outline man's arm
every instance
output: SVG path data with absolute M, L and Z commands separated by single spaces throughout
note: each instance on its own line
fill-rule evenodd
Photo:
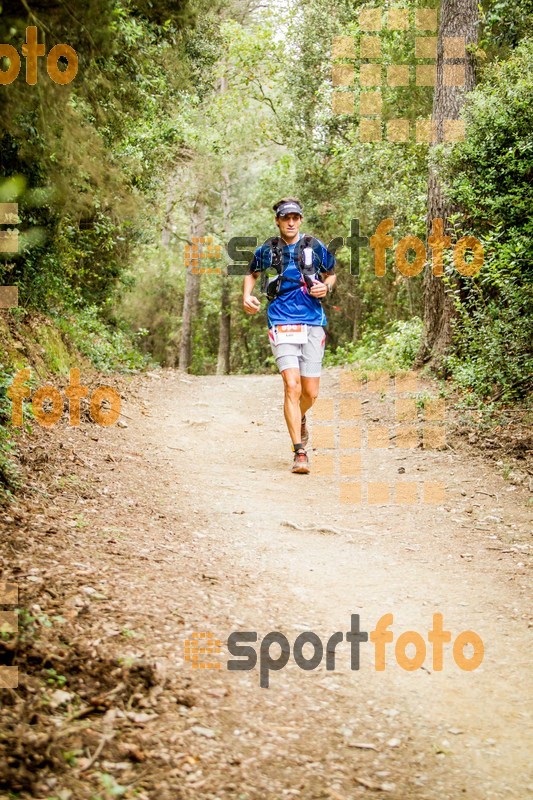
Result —
M 333 290 L 336 283 L 337 278 L 334 272 L 335 258 L 333 254 L 328 251 L 326 247 L 322 244 L 323 252 L 323 265 L 324 271 L 319 274 L 320 283 L 316 283 L 310 290 L 310 294 L 315 297 L 320 299 L 324 297 Z
M 318 298 L 322 298 L 332 291 L 335 285 L 336 281 L 336 274 L 329 274 L 324 278 L 320 277 L 320 282 L 314 284 L 310 290 L 311 296 Z
M 243 307 L 246 312 L 250 314 L 255 314 L 260 310 L 261 306 L 259 299 L 252 295 L 258 277 L 260 273 L 258 272 L 254 272 L 246 275 L 243 284 Z

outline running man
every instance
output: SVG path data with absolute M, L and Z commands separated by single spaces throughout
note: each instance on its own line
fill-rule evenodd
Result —
M 304 210 L 297 198 L 289 197 L 278 201 L 273 207 L 279 236 L 267 241 L 256 250 L 244 280 L 243 293 L 243 309 L 250 314 L 256 314 L 261 308 L 260 300 L 252 294 L 259 275 L 277 264 L 276 277 L 270 278 L 268 291 L 269 303 L 267 311 L 270 344 L 284 383 L 284 415 L 293 446 L 294 458 L 292 472 L 308 474 L 310 470 L 306 448 L 309 438 L 306 415 L 318 396 L 322 362 L 324 354 L 327 322 L 321 301 L 334 287 L 336 280 L 334 272 L 335 258 L 318 239 L 300 233 Z

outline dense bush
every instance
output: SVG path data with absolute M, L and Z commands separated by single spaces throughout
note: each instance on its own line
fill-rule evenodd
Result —
M 79 71 L 70 85 L 62 87 L 50 81 L 40 60 L 37 91 L 32 91 L 21 78 L 2 89 L 3 112 L 0 121 L 0 202 L 17 202 L 21 219 L 19 252 L 8 259 L 0 259 L 0 282 L 18 284 L 20 305 L 46 313 L 64 309 L 75 309 L 78 300 L 101 307 L 123 288 L 122 279 L 139 242 L 145 238 L 148 218 L 151 222 L 150 229 L 157 229 L 159 219 L 152 206 L 160 201 L 162 184 L 184 141 L 184 114 L 177 111 L 189 84 L 189 63 L 186 58 L 184 36 L 205 0 L 181 0 L 171 5 L 119 0 L 74 0 L 67 16 L 62 6 L 46 9 L 46 33 L 58 42 L 68 42 L 78 53 Z M 17 11 L 12 3 L 0 12 L 0 40 L 18 47 L 28 23 L 22 4 Z M 40 38 L 45 26 L 35 17 Z
M 454 347 L 446 361 L 454 379 L 461 387 L 483 398 L 490 397 L 507 401 L 524 396 L 533 387 L 533 327 L 533 284 L 523 278 L 523 264 L 527 251 L 524 239 L 519 237 L 515 242 L 500 243 L 495 235 L 483 241 L 487 254 L 487 259 L 478 279 L 471 281 L 467 298 L 462 300 L 460 289 L 457 294 L 456 305 L 457 316 L 453 322 L 454 332 Z
M 531 98 L 533 94 L 533 40 L 525 40 L 506 62 L 495 64 L 485 70 L 482 82 L 469 96 L 465 111 L 466 126 L 466 140 L 456 146 L 443 165 L 449 181 L 451 198 L 457 203 L 477 232 L 482 234 L 499 227 L 501 231 L 500 241 L 513 240 L 518 236 L 527 237 L 533 233 L 533 221 L 530 214 L 533 202 L 533 139 Z M 532 266 L 524 259 L 524 270 L 528 267 L 531 275 Z
M 423 327 L 422 320 L 416 316 L 407 321 L 397 321 L 391 324 L 387 331 L 371 329 L 357 342 L 350 342 L 346 345 L 337 347 L 334 351 L 325 353 L 324 365 L 329 366 L 348 364 L 355 364 L 362 369 L 370 369 L 387 370 L 393 373 L 398 370 L 409 369 L 413 364 L 420 345 Z
M 136 345 L 135 339 L 140 339 L 146 332 L 141 329 L 135 338 L 130 331 L 104 323 L 100 317 L 98 308 L 94 305 L 78 310 L 73 314 L 56 320 L 56 324 L 59 330 L 67 336 L 81 354 L 87 357 L 97 369 L 104 372 L 111 371 L 133 371 L 143 368 L 152 362 L 149 356 L 142 355 Z
M 15 453 L 15 446 L 12 440 L 11 432 L 8 426 L 10 421 L 11 413 L 11 402 L 7 396 L 7 390 L 13 379 L 12 373 L 6 371 L 5 365 L 0 364 L 0 504 L 2 504 L 11 497 L 12 491 L 20 485 L 20 479 L 18 471 L 12 457 Z
M 533 94 L 533 41 L 525 40 L 505 63 L 495 63 L 485 71 L 482 82 L 469 98 L 465 115 L 467 123 L 465 142 L 456 146 L 444 166 L 447 177 L 449 194 L 464 214 L 468 227 L 484 242 L 485 262 L 477 278 L 466 280 L 456 293 L 457 317 L 455 321 L 454 348 L 447 361 L 457 382 L 481 397 L 493 396 L 506 399 L 523 396 L 531 387 L 533 368 L 532 290 L 533 264 L 531 241 L 533 234 L 531 211 L 533 204 L 533 135 L 531 98 Z

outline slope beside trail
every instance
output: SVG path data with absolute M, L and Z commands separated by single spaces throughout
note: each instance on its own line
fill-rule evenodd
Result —
M 446 495 L 443 503 L 368 503 L 365 489 L 360 503 L 339 502 L 338 466 L 321 461 L 322 474 L 291 475 L 290 450 L 281 410 L 280 376 L 194 377 L 170 370 L 145 375 L 122 405 L 126 428 L 61 430 L 63 453 L 75 455 L 66 472 L 78 470 L 78 487 L 72 478 L 58 495 L 53 513 L 58 521 L 71 526 L 60 553 L 52 545 L 41 571 L 48 582 L 61 575 L 75 582 L 62 601 L 76 615 L 84 607 L 87 640 L 123 658 L 141 658 L 158 664 L 167 684 L 146 714 L 133 719 L 145 764 L 129 764 L 104 743 L 85 773 L 108 771 L 122 786 L 136 780 L 137 796 L 167 800 L 186 798 L 265 800 L 293 797 L 341 800 L 382 795 L 400 800 L 523 799 L 533 790 L 529 753 L 531 709 L 526 561 L 528 518 L 524 489 L 510 485 L 479 457 L 449 447 L 440 450 L 400 449 L 391 437 L 387 446 L 361 449 L 361 483 L 395 484 L 399 479 L 423 485 L 445 483 Z M 362 631 L 371 631 L 384 614 L 393 613 L 394 642 L 386 645 L 386 670 L 374 670 L 374 644 L 362 642 L 360 670 L 351 670 L 349 643 L 337 645 L 335 670 L 301 670 L 291 657 L 283 670 L 269 672 L 269 688 L 259 687 L 259 670 L 228 671 L 226 641 L 231 631 L 257 631 L 256 651 L 269 631 L 283 631 L 291 645 L 302 631 L 314 631 L 325 644 L 334 631 L 348 632 L 351 614 L 359 614 Z M 451 643 L 444 648 L 444 670 L 435 672 L 427 636 L 435 612 L 440 612 L 453 639 L 464 630 L 473 630 L 484 640 L 484 662 L 475 671 L 462 671 L 454 662 Z M 212 632 L 222 643 L 222 654 L 210 658 L 223 668 L 193 670 L 183 651 L 194 632 Z M 396 663 L 395 643 L 403 631 L 418 631 L 426 642 L 427 655 L 422 668 L 407 672 Z M 394 397 L 380 392 L 363 396 L 363 423 L 394 430 Z M 340 369 L 326 370 L 320 391 L 323 399 L 337 397 Z M 175 679 L 187 688 L 187 701 L 176 697 Z

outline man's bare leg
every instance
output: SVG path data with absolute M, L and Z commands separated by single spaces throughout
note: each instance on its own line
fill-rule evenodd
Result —
M 284 413 L 285 419 L 291 440 L 293 444 L 301 442 L 301 412 L 300 407 L 302 391 L 302 383 L 300 377 L 300 373 L 298 368 L 289 368 L 282 371 L 282 376 L 284 384 Z
M 300 408 L 302 418 L 305 414 L 311 408 L 317 398 L 319 390 L 320 377 L 308 377 L 300 376 L 301 385 Z

